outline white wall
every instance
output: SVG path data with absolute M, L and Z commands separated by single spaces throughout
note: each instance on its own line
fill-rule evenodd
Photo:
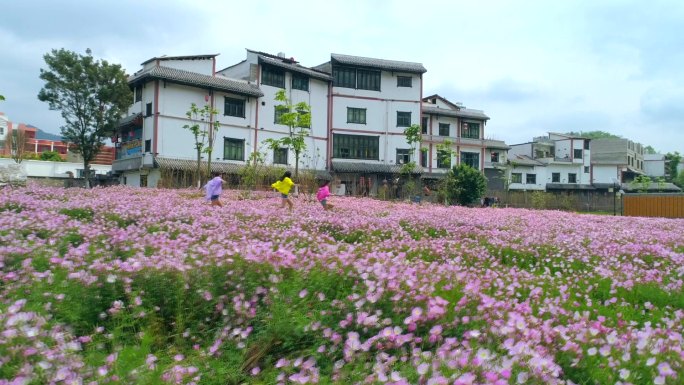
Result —
M 421 97 L 421 79 L 420 75 L 416 74 L 403 73 L 397 72 L 381 71 L 380 86 L 380 91 L 367 90 L 341 87 L 333 87 L 333 94 L 338 94 L 355 96 L 396 100 L 408 100 L 415 101 L 419 106 Z M 397 87 L 397 76 L 403 76 L 412 77 L 412 87 Z
M 620 166 L 614 165 L 593 165 L 593 183 L 613 183 L 613 178 L 620 180 L 621 175 L 620 170 Z
M 83 163 L 65 162 L 56 162 L 33 160 L 25 160 L 21 162 L 22 167 L 26 170 L 27 176 L 32 177 L 66 178 L 68 178 L 67 172 L 71 171 L 76 178 L 78 175 L 77 170 L 83 170 Z M 96 174 L 106 175 L 112 169 L 111 165 L 105 165 L 91 164 L 90 167 Z M 4 165 L 15 164 L 14 160 L 7 158 L 0 158 L 0 165 Z
M 184 60 L 158 60 L 158 65 L 156 60 L 155 60 L 148 63 L 142 68 L 147 69 L 157 66 L 157 65 L 162 66 L 209 75 L 212 75 L 214 61 L 210 58 L 206 59 Z
M 545 167 L 541 166 L 529 167 L 520 166 L 516 167 L 510 167 L 507 171 L 507 176 L 509 183 L 509 190 L 539 190 L 544 191 L 546 187 L 547 172 Z M 521 173 L 521 183 L 511 183 L 511 175 L 514 173 Z M 527 174 L 536 174 L 536 180 L 534 184 L 527 183 Z

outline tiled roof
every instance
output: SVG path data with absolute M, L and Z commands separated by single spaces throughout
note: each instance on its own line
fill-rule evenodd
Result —
M 130 125 L 136 124 L 141 124 L 141 121 L 139 122 L 136 121 L 142 118 L 142 113 L 138 113 L 123 118 L 118 121 L 117 124 L 118 127 L 124 127 Z
M 295 63 L 289 63 L 262 55 L 258 55 L 260 62 L 275 66 L 289 70 L 295 72 L 301 73 L 311 77 L 327 81 L 330 81 L 332 78 L 329 74 L 314 70 L 300 65 Z
M 343 65 L 347 65 L 368 67 L 391 71 L 415 73 L 423 73 L 427 72 L 424 66 L 420 63 L 397 61 L 362 57 L 339 54 L 331 54 L 332 61 Z
M 183 70 L 162 66 L 156 66 L 129 77 L 128 82 L 132 84 L 142 80 L 151 79 L 158 79 L 165 80 L 179 84 L 212 89 L 222 91 L 257 97 L 263 96 L 262 92 L 256 85 L 220 76 L 211 76 Z
M 161 157 L 156 157 L 155 160 L 160 169 L 187 171 L 192 171 L 196 170 L 197 164 L 196 160 Z M 220 172 L 228 174 L 237 174 L 245 165 L 225 162 L 212 161 L 211 166 L 211 172 Z M 206 170 L 207 165 L 207 161 L 202 161 L 201 166 L 203 170 Z
M 546 183 L 546 189 L 551 190 L 595 190 L 596 188 L 591 185 L 580 184 L 566 183 Z
M 451 110 L 442 108 L 434 107 L 430 107 L 424 106 L 421 111 L 426 114 L 447 116 L 468 118 L 488 120 L 490 119 L 483 111 L 465 108 L 457 110 Z
M 501 149 L 508 149 L 512 148 L 503 141 L 487 139 L 488 140 L 484 140 L 484 144 L 486 148 Z
M 152 61 L 159 60 L 161 61 L 166 60 L 187 60 L 206 59 L 210 59 L 215 57 L 220 54 L 202 54 L 200 55 L 195 55 L 173 56 L 168 56 L 154 57 L 145 61 L 140 65 L 144 65 Z
M 377 163 L 375 162 L 356 162 L 337 159 L 332 159 L 332 169 L 334 172 L 347 173 L 370 173 L 393 174 L 400 174 L 403 165 Z M 420 174 L 424 171 L 420 165 L 416 165 L 411 174 Z

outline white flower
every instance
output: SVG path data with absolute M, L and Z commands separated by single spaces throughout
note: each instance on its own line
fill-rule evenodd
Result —
M 587 349 L 587 353 L 589 356 L 593 356 L 596 355 L 597 351 L 598 350 L 594 347 Z
M 630 376 L 630 372 L 628 369 L 624 369 L 624 368 L 619 370 L 619 375 L 621 379 L 625 380 Z

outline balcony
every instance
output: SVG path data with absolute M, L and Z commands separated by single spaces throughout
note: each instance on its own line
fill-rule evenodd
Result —
M 506 168 L 506 162 L 500 162 L 502 161 L 496 162 L 486 161 L 485 160 L 484 165 L 485 168 L 502 169 Z
M 446 136 L 432 135 L 422 135 L 422 141 L 429 143 L 443 143 L 448 140 L 451 144 L 458 145 L 484 146 L 484 141 L 481 139 L 473 139 L 467 138 Z

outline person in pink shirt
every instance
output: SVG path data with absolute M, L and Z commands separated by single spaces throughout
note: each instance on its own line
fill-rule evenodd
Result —
M 329 204 L 328 205 L 327 198 L 331 195 L 329 187 L 329 181 L 325 180 L 319 189 L 316 196 L 317 199 L 322 205 L 325 210 L 330 210 L 333 206 Z

